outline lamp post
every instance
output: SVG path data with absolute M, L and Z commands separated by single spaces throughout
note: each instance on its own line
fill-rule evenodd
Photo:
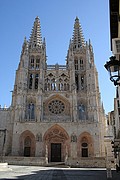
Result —
M 120 164 L 119 160 L 118 156 L 120 152 L 120 145 L 119 140 L 116 140 L 115 138 L 115 140 L 111 142 L 114 154 L 114 156 L 116 160 L 116 170 L 117 172 L 120 171 Z M 118 163 L 117 161 L 118 160 Z M 117 158 L 118 158 L 118 159 L 117 159 Z
M 111 56 L 109 59 L 111 60 L 109 62 L 108 60 L 104 66 L 107 70 L 108 71 L 110 76 L 110 80 L 114 83 L 115 86 L 118 85 L 120 86 L 120 81 L 119 83 L 120 79 L 120 61 L 116 59 L 116 57 L 115 56 Z
M 118 60 L 117 61 L 116 56 L 112 56 L 109 58 L 110 60 L 109 62 L 108 60 L 104 66 L 107 70 L 108 71 L 110 76 L 110 80 L 114 83 L 115 87 L 116 85 L 119 86 L 120 86 L 120 60 Z M 111 144 L 115 145 L 111 147 L 113 147 L 113 149 L 115 158 L 117 158 L 119 155 L 120 149 L 117 145 L 116 147 L 116 140 L 114 137 L 114 142 L 113 140 Z M 116 171 L 119 171 L 120 169 L 120 164 L 116 166 Z

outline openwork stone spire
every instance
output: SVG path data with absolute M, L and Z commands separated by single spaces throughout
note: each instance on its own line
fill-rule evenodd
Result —
M 40 25 L 40 21 L 38 15 L 35 19 L 35 20 L 32 30 L 31 34 L 30 39 L 29 45 L 34 48 L 37 47 L 43 46 L 42 45 L 42 39 Z
M 73 44 L 74 49 L 75 48 L 84 47 L 85 45 L 84 37 L 82 32 L 82 28 L 79 22 L 79 21 L 78 17 L 76 17 L 74 25 L 73 36 L 72 40 Z

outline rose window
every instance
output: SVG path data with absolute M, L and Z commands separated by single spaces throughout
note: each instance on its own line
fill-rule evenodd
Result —
M 54 100 L 50 102 L 48 106 L 50 112 L 54 114 L 60 114 L 64 111 L 65 107 L 64 103 L 59 100 Z

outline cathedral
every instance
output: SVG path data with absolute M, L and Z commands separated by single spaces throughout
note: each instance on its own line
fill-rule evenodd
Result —
M 98 74 L 94 62 L 94 57 L 93 48 L 89 39 L 89 42 L 85 42 L 78 16 L 75 19 L 73 31 L 73 36 L 70 40 L 66 58 L 66 65 L 58 65 L 60 64 L 50 65 L 47 64 L 46 46 L 45 38 L 42 39 L 40 23 L 39 17 L 36 17 L 33 26 L 29 41 L 25 37 L 23 44 L 19 64 L 16 73 L 11 105 L 9 108 L 0 108 L 0 153 L 5 158 L 9 157 L 6 161 L 15 161 L 15 157 L 22 161 L 27 162 L 35 162 L 32 164 L 46 164 L 60 162 L 70 165 L 89 166 L 104 166 L 105 154 L 105 144 L 104 140 L 106 121 L 104 110 L 101 100 L 98 81 Z

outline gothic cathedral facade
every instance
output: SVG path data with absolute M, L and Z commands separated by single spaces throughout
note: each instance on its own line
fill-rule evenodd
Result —
M 92 46 L 90 42 L 85 42 L 82 32 L 82 29 L 78 17 L 76 17 L 74 25 L 73 36 L 69 44 L 66 60 L 66 65 L 58 65 L 60 64 L 50 65 L 47 64 L 46 47 L 45 39 L 42 40 L 40 25 L 40 21 L 38 17 L 36 17 L 34 23 L 29 42 L 25 38 L 22 49 L 20 60 L 16 74 L 14 88 L 12 94 L 12 101 L 11 106 L 7 109 L 1 109 L 0 112 L 1 129 L 6 129 L 6 136 L 4 152 L 6 156 L 28 157 L 37 157 L 39 160 L 43 158 L 46 163 L 53 162 L 65 162 L 68 164 L 73 164 L 80 163 L 82 159 L 86 159 L 101 158 L 105 156 L 104 134 L 105 134 L 105 115 L 100 96 L 98 80 L 98 74 L 94 62 L 94 55 Z

